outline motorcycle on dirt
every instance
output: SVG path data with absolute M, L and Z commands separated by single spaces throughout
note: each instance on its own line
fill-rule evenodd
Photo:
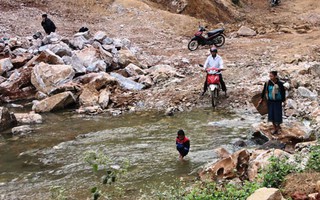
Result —
M 199 25 L 199 29 L 198 30 L 194 35 L 194 36 L 190 41 L 188 44 L 188 49 L 191 51 L 193 51 L 197 49 L 199 45 L 203 45 L 201 46 L 208 45 L 214 45 L 217 47 L 221 47 L 225 42 L 224 28 L 218 29 L 217 29 L 207 32 L 207 36 L 203 36 L 203 33 L 208 30 L 205 29 L 208 27 L 204 27 Z

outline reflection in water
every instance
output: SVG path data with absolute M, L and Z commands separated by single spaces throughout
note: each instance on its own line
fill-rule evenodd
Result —
M 16 196 L 37 199 L 43 199 L 50 196 L 49 188 L 53 185 L 63 186 L 67 190 L 68 196 L 77 199 L 84 199 L 89 196 L 88 190 L 93 184 L 91 168 L 83 163 L 83 153 L 90 150 L 102 150 L 106 155 L 114 160 L 116 164 L 126 160 L 130 161 L 129 171 L 124 180 L 127 190 L 134 191 L 131 195 L 140 196 L 139 191 L 150 195 L 150 190 L 156 188 L 162 181 L 168 186 L 181 177 L 192 179 L 196 176 L 196 172 L 203 164 L 214 161 L 216 158 L 213 149 L 222 145 L 232 151 L 231 141 L 243 134 L 249 126 L 250 120 L 246 120 L 246 124 L 238 120 L 237 116 L 229 113 L 215 112 L 209 110 L 196 110 L 189 112 L 179 113 L 174 116 L 169 117 L 157 112 L 147 112 L 123 115 L 118 117 L 100 116 L 91 117 L 76 115 L 69 113 L 44 114 L 45 123 L 40 125 L 33 125 L 37 132 L 28 137 L 19 139 L 7 138 L 4 143 L 0 145 L 0 194 Z M 178 153 L 175 148 L 175 137 L 178 129 L 185 130 L 186 135 L 191 141 L 191 150 L 183 162 L 178 160 Z

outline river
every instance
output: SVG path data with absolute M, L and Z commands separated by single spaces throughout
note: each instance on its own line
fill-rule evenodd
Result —
M 214 149 L 222 146 L 231 151 L 237 150 L 231 144 L 240 138 L 245 138 L 251 124 L 258 120 L 254 117 L 246 116 L 246 121 L 236 114 L 226 111 L 214 111 L 208 107 L 185 112 L 177 113 L 173 116 L 166 116 L 161 112 L 154 111 L 129 113 L 118 116 L 103 115 L 93 116 L 80 115 L 70 112 L 53 113 L 43 114 L 44 123 L 32 126 L 36 130 L 31 134 L 22 138 L 13 137 L 6 133 L 0 142 L 0 199 L 54 199 L 53 188 L 57 190 L 61 198 L 74 199 L 88 199 L 90 195 L 90 189 L 98 184 L 99 189 L 106 190 L 108 194 L 114 193 L 114 199 L 156 199 L 157 193 L 167 190 L 180 179 L 187 180 L 196 180 L 197 172 L 204 164 L 217 160 Z M 101 169 L 97 174 L 93 172 L 91 166 L 83 161 L 87 151 L 101 152 L 110 159 L 116 167 L 127 161 L 130 163 L 127 169 L 127 173 L 118 178 L 114 185 L 99 185 L 100 177 L 105 173 Z M 175 137 L 178 129 L 183 129 L 191 141 L 191 149 L 184 162 L 178 159 L 178 153 L 175 148 Z

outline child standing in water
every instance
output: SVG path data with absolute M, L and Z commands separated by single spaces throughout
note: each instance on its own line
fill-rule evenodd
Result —
M 179 157 L 181 161 L 183 158 L 184 157 L 188 154 L 190 146 L 190 140 L 186 137 L 184 132 L 183 130 L 179 130 L 177 133 L 176 143 L 176 147 L 180 154 Z

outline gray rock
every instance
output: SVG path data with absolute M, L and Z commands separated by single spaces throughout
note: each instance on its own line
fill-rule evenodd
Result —
M 256 35 L 256 31 L 253 30 L 245 26 L 243 26 L 237 31 L 239 32 L 237 32 L 239 36 L 254 36 Z
M 111 38 L 106 37 L 105 39 L 104 37 L 104 40 L 102 42 L 103 45 L 109 45 L 113 44 L 113 41 L 115 41 Z
M 37 90 L 42 92 L 46 94 L 50 94 L 53 91 L 58 87 L 69 82 L 71 82 L 75 74 L 74 70 L 73 70 L 72 66 L 68 65 L 51 65 L 43 63 L 40 63 L 34 67 L 31 76 L 31 82 L 37 89 Z
M 134 64 L 130 63 L 126 68 L 125 66 L 125 71 L 131 76 L 145 75 L 147 73 L 139 67 Z
M 82 49 L 86 46 L 84 45 L 91 43 L 82 35 L 78 35 L 80 36 L 75 36 L 70 42 L 70 44 L 72 48 L 81 50 Z
M 95 62 L 91 64 L 86 68 L 87 72 L 101 72 L 99 71 L 105 72 L 107 68 L 107 67 L 106 63 L 102 60 L 99 60 L 95 61 Z
M 59 110 L 64 108 L 73 103 L 75 103 L 76 100 L 74 96 L 71 92 L 63 92 L 47 98 L 43 100 L 39 101 L 35 101 L 33 106 L 32 109 L 34 111 L 39 113 L 42 112 L 49 112 Z
M 316 99 L 318 95 L 317 94 L 312 92 L 308 89 L 304 87 L 298 87 L 298 94 L 303 97 L 305 97 L 311 99 Z
M 33 124 L 42 123 L 43 119 L 42 121 L 42 116 L 39 114 L 32 112 L 28 113 L 16 113 L 14 114 L 17 120 L 20 124 Z
M 144 85 L 145 85 L 146 88 L 148 88 L 154 85 L 154 84 L 151 77 L 150 76 L 142 75 L 141 77 L 140 75 L 139 82 L 140 83 Z
M 99 31 L 97 32 L 96 32 L 93 38 L 95 40 L 100 42 L 101 44 L 107 36 L 105 32 L 103 31 Z
M 102 109 L 106 109 L 109 103 L 110 99 L 111 92 L 107 89 L 104 89 L 100 91 L 99 98 L 98 102 Z
M 284 200 L 284 199 L 279 189 L 273 188 L 265 188 L 265 187 L 257 190 L 246 199 L 249 200 Z
M 287 99 L 287 107 L 290 108 L 295 109 L 295 111 L 298 107 L 296 101 L 295 101 L 292 99 Z
M 17 121 L 13 113 L 9 112 L 9 110 L 8 109 L 4 107 L 0 107 L 0 131 L 2 131 L 15 126 L 16 124 L 17 126 Z
M 12 69 L 13 67 L 13 65 L 10 59 L 11 58 L 4 58 L 6 59 L 1 59 L 0 62 L 0 75 L 1 75 L 6 72 Z
M 16 135 L 23 136 L 27 135 L 33 132 L 35 130 L 28 125 L 22 125 L 24 126 L 20 126 L 12 128 L 12 134 L 16 136 Z
M 129 90 L 141 90 L 145 88 L 146 87 L 142 84 L 135 82 L 130 79 L 126 78 L 121 75 L 117 73 L 113 73 L 113 71 L 110 75 L 115 78 L 116 78 L 120 85 L 122 87 Z
M 309 73 L 315 76 L 315 77 L 319 77 L 320 75 L 320 63 L 316 63 L 314 64 L 308 69 Z

